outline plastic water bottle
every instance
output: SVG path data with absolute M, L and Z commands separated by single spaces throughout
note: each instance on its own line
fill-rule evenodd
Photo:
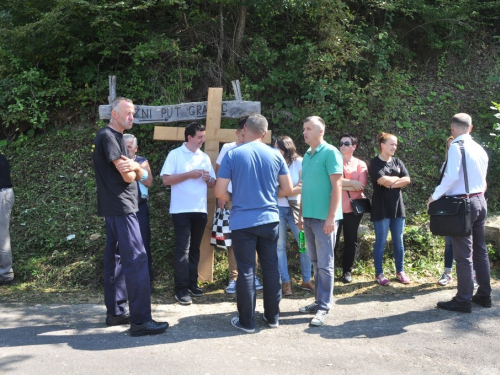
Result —
M 301 230 L 299 233 L 299 243 L 298 241 L 299 252 L 302 253 L 306 252 L 306 248 L 305 235 L 303 231 Z

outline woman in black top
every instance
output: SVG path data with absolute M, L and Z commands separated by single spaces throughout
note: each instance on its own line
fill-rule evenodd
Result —
M 397 137 L 387 133 L 380 133 L 377 138 L 380 154 L 371 160 L 368 167 L 368 171 L 373 185 L 373 191 L 371 217 L 375 231 L 374 260 L 376 275 L 376 281 L 381 285 L 387 285 L 391 282 L 384 276 L 382 265 L 384 250 L 389 229 L 390 230 L 393 243 L 393 252 L 398 280 L 403 283 L 410 283 L 410 279 L 404 272 L 404 252 L 403 235 L 405 223 L 405 210 L 401 192 L 401 188 L 409 184 L 410 180 L 409 174 L 402 161 L 393 156 L 397 148 Z

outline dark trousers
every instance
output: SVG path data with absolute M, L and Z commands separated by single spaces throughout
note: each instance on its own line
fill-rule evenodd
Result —
M 264 313 L 267 320 L 271 323 L 277 322 L 279 317 L 279 303 L 281 299 L 281 291 L 280 276 L 278 268 L 277 243 L 278 239 L 278 222 L 276 222 L 232 231 L 232 245 L 238 268 L 238 277 L 236 286 L 237 296 L 237 307 L 239 314 L 239 323 L 246 328 L 255 328 L 255 314 L 256 298 L 255 279 L 256 263 L 255 250 L 257 252 L 262 272 L 263 282 L 263 295 Z
M 198 212 L 189 212 L 183 213 L 171 214 L 174 226 L 175 236 L 174 267 L 174 282 L 175 292 L 197 285 L 198 275 L 198 267 L 200 256 L 200 246 L 207 221 L 207 214 Z
M 148 259 L 148 267 L 150 282 L 154 281 L 154 277 L 152 265 L 151 244 L 151 235 L 149 215 L 149 207 L 147 201 L 139 203 L 139 210 L 137 213 L 141 235 L 147 255 Z
M 343 219 L 339 221 L 339 225 L 336 237 L 335 254 L 337 254 L 339 244 L 340 234 L 343 228 L 344 246 L 343 259 L 343 273 L 348 272 L 352 272 L 352 268 L 359 248 L 358 237 L 358 229 L 363 215 L 355 215 L 352 213 L 343 213 Z
M 479 286 L 477 291 L 477 295 L 482 296 L 490 296 L 491 292 L 490 275 L 490 266 L 487 248 L 485 242 L 485 222 L 487 211 L 487 205 L 483 194 L 470 198 L 471 206 L 472 235 L 465 237 L 452 237 L 453 254 L 456 262 L 456 271 L 458 281 L 456 299 L 460 302 L 470 302 L 474 291 L 473 274 L 473 266 L 476 271 L 476 279 Z
M 115 316 L 126 312 L 126 304 L 128 295 L 131 324 L 140 324 L 152 320 L 149 275 L 147 265 L 147 256 L 143 245 L 136 213 L 131 213 L 126 215 L 105 217 L 107 238 L 104 259 L 104 283 L 105 303 L 108 313 Z

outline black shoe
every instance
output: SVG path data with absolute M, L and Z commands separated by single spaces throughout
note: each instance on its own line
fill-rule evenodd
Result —
M 12 280 L 0 280 L 0 286 L 10 286 L 14 284 L 14 279 L 10 279 Z
M 142 324 L 131 324 L 130 331 L 130 336 L 136 336 L 153 335 L 163 333 L 170 325 L 166 322 L 157 322 L 153 320 Z
M 109 326 L 115 326 L 127 324 L 130 324 L 130 314 L 127 312 L 121 315 L 115 316 L 114 316 L 108 313 L 106 319 L 106 324 Z
M 197 286 L 195 284 L 194 286 L 190 286 L 188 289 L 188 291 L 192 296 L 197 297 L 203 296 L 204 291 Z
M 471 302 L 458 302 L 455 297 L 450 301 L 446 302 L 439 302 L 437 303 L 437 307 L 445 310 L 461 312 L 471 313 Z
M 188 305 L 192 304 L 192 300 L 188 293 L 188 290 L 186 289 L 182 289 L 175 294 L 175 299 L 182 305 Z
M 344 283 L 351 283 L 352 281 L 352 277 L 350 272 L 345 272 L 343 275 L 342 279 Z
M 471 301 L 474 303 L 479 305 L 483 307 L 490 308 L 492 305 L 491 296 L 479 296 L 476 294 L 472 297 Z

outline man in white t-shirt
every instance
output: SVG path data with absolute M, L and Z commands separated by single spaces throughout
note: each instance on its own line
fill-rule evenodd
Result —
M 160 174 L 165 186 L 171 186 L 170 212 L 174 226 L 175 235 L 174 270 L 175 299 L 182 305 L 188 305 L 192 303 L 189 293 L 196 297 L 203 295 L 203 291 L 197 285 L 198 273 L 198 265 L 200 257 L 200 246 L 207 221 L 207 188 L 213 188 L 215 184 L 215 174 L 209 156 L 200 150 L 205 140 L 205 127 L 197 122 L 192 122 L 185 129 L 185 142 L 182 146 L 171 151 L 167 157 Z
M 228 151 L 244 143 L 243 129 L 247 120 L 248 116 L 238 120 L 237 129 L 235 132 L 237 140 L 236 142 L 227 143 L 223 145 L 217 158 L 216 163 L 216 175 L 224 157 Z M 228 264 L 229 282 L 227 288 L 224 290 L 229 294 L 236 294 L 236 282 L 238 275 L 237 265 L 232 246 L 228 248 Z M 218 198 L 218 207 L 222 209 L 225 208 L 230 210 L 232 206 L 231 201 L 227 202 Z M 256 290 L 261 290 L 264 288 L 256 275 L 255 280 Z M 232 194 L 232 185 L 230 181 L 228 187 L 228 192 Z

